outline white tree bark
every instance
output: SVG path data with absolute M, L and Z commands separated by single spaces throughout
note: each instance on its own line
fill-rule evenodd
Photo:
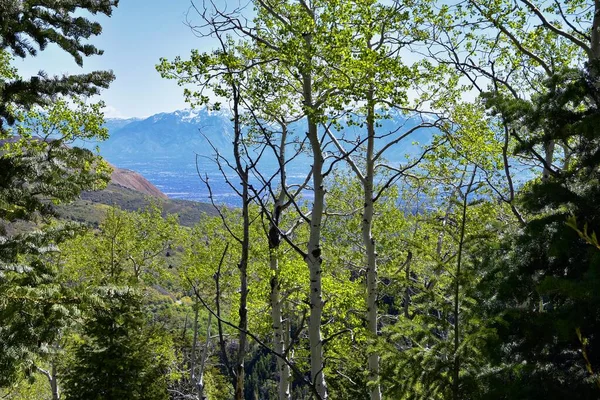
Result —
M 274 346 L 274 351 L 280 354 L 285 354 L 286 348 L 286 334 L 283 315 L 281 296 L 280 292 L 281 288 L 278 250 L 281 242 L 281 237 L 279 224 L 286 197 L 285 187 L 286 183 L 285 156 L 285 151 L 287 136 L 287 128 L 284 123 L 281 123 L 282 133 L 278 157 L 279 159 L 281 186 L 280 192 L 274 202 L 268 237 L 269 243 L 269 253 L 271 276 L 270 287 L 271 285 L 270 299 Z M 278 377 L 278 400 L 291 400 L 290 386 L 291 380 L 291 373 L 289 365 L 281 358 L 277 356 L 276 365 Z
M 196 385 L 197 381 L 195 372 L 196 370 L 196 355 L 197 351 L 198 331 L 198 324 L 199 308 L 198 301 L 196 301 L 194 313 L 193 332 L 193 340 L 190 358 L 190 381 Z
M 322 400 L 326 400 L 328 396 L 324 370 L 323 346 L 321 328 L 321 321 L 323 310 L 322 287 L 322 263 L 320 242 L 321 238 L 321 226 L 324 209 L 325 190 L 323 180 L 323 167 L 324 161 L 318 133 L 313 100 L 311 73 L 303 71 L 302 75 L 303 83 L 303 95 L 308 123 L 308 135 L 313 157 L 312 173 L 314 198 L 310 221 L 310 230 L 307 248 L 306 262 L 309 270 L 310 288 L 309 302 L 310 306 L 309 329 L 310 360 L 311 370 L 311 379 Z M 306 34 L 304 38 L 309 49 L 311 45 L 311 34 Z
M 208 356 L 208 352 L 210 344 L 210 337 L 212 317 L 212 313 L 209 313 L 208 318 L 207 325 L 206 338 L 206 342 L 201 356 L 199 370 L 197 378 L 197 386 L 199 394 L 199 397 L 201 400 L 205 399 L 204 392 L 204 380 L 203 380 L 206 363 Z
M 50 371 L 45 370 L 35 365 L 35 368 L 47 378 L 50 385 L 52 396 L 52 400 L 60 400 L 60 393 L 58 383 L 56 365 L 54 361 L 51 361 L 51 367 Z
M 270 265 L 273 275 L 271 279 L 271 291 L 270 295 L 272 323 L 274 339 L 274 351 L 280 354 L 284 354 L 286 349 L 286 336 L 281 301 L 280 288 L 278 258 L 275 250 L 272 250 L 270 256 Z M 279 400 L 291 400 L 290 385 L 290 369 L 287 363 L 281 358 L 277 356 L 276 364 L 278 379 L 278 396 Z
M 375 162 L 374 158 L 375 132 L 374 128 L 375 122 L 373 98 L 373 93 L 371 89 L 368 94 L 367 127 L 368 131 L 366 161 L 366 171 L 362 180 L 363 186 L 364 203 L 362 223 L 362 236 L 366 254 L 367 278 L 367 321 L 368 329 L 374 339 L 378 337 L 378 306 L 377 302 L 378 294 L 378 277 L 375 240 L 372 233 L 375 197 L 374 190 L 374 166 Z M 374 351 L 368 355 L 369 381 L 377 381 L 377 384 L 373 385 L 370 394 L 370 400 L 381 400 L 381 389 L 378 381 L 379 377 L 379 353 Z

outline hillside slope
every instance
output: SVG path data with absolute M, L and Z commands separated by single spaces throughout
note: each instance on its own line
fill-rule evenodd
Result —
M 150 196 L 135 190 L 111 183 L 105 190 L 93 192 L 82 192 L 81 198 L 69 204 L 57 206 L 58 214 L 63 218 L 94 225 L 98 225 L 103 219 L 111 205 L 127 211 L 138 211 L 154 203 L 162 208 L 164 215 L 177 214 L 181 225 L 192 226 L 201 220 L 203 215 L 213 216 L 217 213 L 211 205 L 192 201 L 167 199 Z
M 131 170 L 118 168 L 112 165 L 113 170 L 111 177 L 111 183 L 129 189 L 154 197 L 164 199 L 168 199 L 168 197 L 139 173 Z
M 83 192 L 79 199 L 69 204 L 57 206 L 58 214 L 63 218 L 94 225 L 98 225 L 103 219 L 111 205 L 127 211 L 137 211 L 154 204 L 162 208 L 164 215 L 177 214 L 181 225 L 192 226 L 201 220 L 203 215 L 216 215 L 214 208 L 209 204 L 183 200 L 170 199 L 155 186 L 137 172 L 118 168 L 113 166 L 112 181 L 103 191 Z

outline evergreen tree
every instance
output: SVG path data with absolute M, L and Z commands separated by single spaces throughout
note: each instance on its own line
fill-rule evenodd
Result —
M 153 320 L 157 315 L 150 315 L 148 308 L 148 284 L 156 278 L 166 266 L 163 256 L 167 251 L 169 240 L 174 234 L 174 219 L 164 220 L 158 207 L 137 213 L 128 213 L 118 210 L 111 210 L 98 231 L 89 233 L 65 244 L 68 254 L 63 273 L 71 286 L 97 300 L 82 305 L 82 327 L 77 340 L 72 346 L 74 355 L 65 372 L 65 392 L 69 399 L 96 399 L 100 400 L 135 399 L 155 400 L 168 398 L 167 391 L 173 344 L 164 326 Z
M 52 215 L 53 204 L 73 200 L 81 191 L 103 187 L 109 178 L 107 165 L 89 150 L 67 147 L 79 138 L 100 139 L 106 137 L 100 104 L 86 105 L 75 97 L 95 94 L 114 79 L 112 72 L 94 72 L 89 74 L 48 77 L 44 72 L 25 80 L 11 64 L 13 57 L 25 58 L 45 49 L 48 44 L 54 44 L 74 57 L 77 64 L 82 65 L 84 57 L 103 53 L 85 40 L 102 33 L 99 24 L 79 15 L 81 11 L 110 15 L 117 2 L 112 0 L 71 0 L 43 1 L 0 0 L 0 294 L 0 344 L 1 387 L 14 380 L 18 371 L 30 369 L 32 356 L 43 354 L 45 346 L 57 337 L 66 318 L 74 313 L 81 298 L 58 283 L 52 259 L 62 241 L 75 232 L 72 228 L 52 228 L 47 232 L 15 235 L 5 227 L 17 219 L 36 219 L 36 223 L 49 221 L 43 217 Z M 68 105 L 70 100 L 78 106 L 75 111 Z
M 69 318 L 77 313 L 77 307 L 81 300 L 80 296 L 57 280 L 57 270 L 53 260 L 62 242 L 81 231 L 77 226 L 44 225 L 52 215 L 54 203 L 68 201 L 78 195 L 81 190 L 103 187 L 109 179 L 108 166 L 89 150 L 68 147 L 64 144 L 83 135 L 87 137 L 102 137 L 106 131 L 101 128 L 102 116 L 98 105 L 88 106 L 80 103 L 78 109 L 72 111 L 64 101 L 59 101 L 45 113 L 30 112 L 18 127 L 3 132 L 8 136 L 3 144 L 0 156 L 0 294 L 0 364 L 5 372 L 0 377 L 0 387 L 9 384 L 19 371 L 32 370 L 32 361 L 35 356 L 45 353 L 46 346 L 54 341 Z M 14 233 L 14 221 L 18 219 L 29 219 L 42 228 L 41 231 Z M 43 138 L 54 137 L 52 141 Z
M 48 345 L 54 341 L 72 318 L 78 316 L 78 307 L 81 297 L 71 288 L 57 284 L 55 267 L 49 260 L 57 250 L 56 243 L 75 233 L 77 228 L 68 230 L 65 226 L 57 228 L 50 228 L 40 232 L 21 235 L 9 241 L 0 242 L 0 321 L 0 387 L 8 386 L 22 373 L 32 372 L 34 367 L 33 361 L 38 355 L 46 353 Z M 14 260 L 13 264 L 4 264 L 3 260 Z
M 128 287 L 122 288 L 100 288 L 104 304 L 93 308 L 86 322 L 83 333 L 86 340 L 75 352 L 75 360 L 68 370 L 65 378 L 64 391 L 69 400 L 113 400 L 128 399 L 152 400 L 167 399 L 167 364 L 168 358 L 161 355 L 159 349 L 161 342 L 160 332 L 148 328 L 148 321 L 142 310 L 142 297 L 134 290 Z
M 494 110 L 509 115 L 512 128 L 543 133 L 521 143 L 520 151 L 535 156 L 536 149 L 552 141 L 563 144 L 572 151 L 560 172 L 548 165 L 549 177 L 534 181 L 528 185 L 522 199 L 523 206 L 531 215 L 523 233 L 507 246 L 512 250 L 499 256 L 500 261 L 493 276 L 500 279 L 486 282 L 492 286 L 498 285 L 497 301 L 490 301 L 490 309 L 501 314 L 504 322 L 497 327 L 501 342 L 490 344 L 497 364 L 510 367 L 491 377 L 490 391 L 484 398 L 531 398 L 564 399 L 576 394 L 579 399 L 596 399 L 600 394 L 600 313 L 600 251 L 585 240 L 585 236 L 594 237 L 600 225 L 600 135 L 597 129 L 600 122 L 598 82 L 592 67 L 582 71 L 570 68 L 546 81 L 548 92 L 529 101 L 511 101 L 499 96 L 489 96 L 488 105 Z
M 84 41 L 101 33 L 102 29 L 99 23 L 91 21 L 85 17 L 73 15 L 83 11 L 110 16 L 113 8 L 117 6 L 119 0 L 57 0 L 53 1 L 37 0 L 0 0 L 0 51 L 22 58 L 36 55 L 38 50 L 43 51 L 48 44 L 54 44 L 71 55 L 79 66 L 83 65 L 83 57 L 102 54 L 102 50 Z M 25 79 L 16 76 L 8 77 L 2 76 L 0 83 L 0 131 L 4 121 L 11 125 L 15 122 L 14 110 L 22 108 L 28 109 L 36 105 L 47 106 L 58 95 L 66 96 L 77 95 L 87 96 L 97 94 L 100 88 L 106 88 L 115 76 L 109 71 L 96 71 L 88 74 L 56 76 L 52 77 L 41 71 L 38 76 Z

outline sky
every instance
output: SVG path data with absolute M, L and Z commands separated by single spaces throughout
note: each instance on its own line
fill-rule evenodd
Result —
M 113 14 L 110 18 L 103 16 L 91 16 L 101 24 L 104 31 L 101 35 L 91 39 L 90 43 L 105 51 L 103 55 L 85 58 L 83 68 L 79 67 L 70 55 L 52 45 L 35 57 L 28 57 L 24 60 L 17 59 L 14 63 L 22 77 L 34 76 L 38 71 L 43 70 L 50 74 L 76 74 L 98 70 L 113 70 L 117 78 L 108 89 L 103 91 L 100 98 L 106 103 L 105 117 L 144 117 L 162 112 L 171 112 L 178 109 L 186 108 L 182 88 L 177 85 L 176 81 L 162 79 L 154 68 L 162 56 L 171 59 L 179 55 L 186 59 L 193 48 L 208 51 L 215 45 L 211 39 L 196 37 L 185 23 L 186 13 L 190 7 L 190 0 L 121 0 L 118 8 L 114 9 Z
M 154 68 L 162 56 L 170 60 L 178 56 L 187 59 L 192 49 L 209 51 L 217 45 L 215 39 L 197 37 L 186 24 L 186 14 L 190 11 L 190 17 L 197 22 L 199 17 L 190 8 L 192 0 L 120 0 L 119 7 L 114 9 L 112 17 L 100 15 L 90 17 L 102 24 L 103 33 L 89 41 L 104 51 L 104 55 L 85 58 L 83 68 L 79 67 L 71 56 L 53 44 L 35 57 L 17 58 L 14 63 L 22 77 L 36 75 L 41 69 L 51 75 L 58 74 L 77 74 L 99 70 L 111 70 L 116 74 L 116 79 L 109 88 L 103 91 L 100 97 L 106 104 L 105 118 L 118 118 L 144 117 L 163 112 L 170 112 L 188 107 L 184 100 L 182 87 L 177 86 L 176 81 L 161 78 Z M 220 9 L 230 10 L 241 6 L 248 13 L 248 0 L 213 0 Z M 193 0 L 198 7 L 202 6 L 203 0 Z

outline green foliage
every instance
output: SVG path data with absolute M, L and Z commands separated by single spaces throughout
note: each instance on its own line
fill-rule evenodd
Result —
M 83 304 L 82 324 L 70 346 L 73 357 L 65 368 L 65 392 L 69 399 L 117 399 L 125 397 L 135 399 L 167 399 L 167 385 L 172 378 L 171 370 L 174 360 L 172 339 L 165 327 L 170 318 L 159 310 L 164 301 L 155 296 L 150 310 L 150 296 L 155 292 L 147 287 L 156 282 L 166 285 L 171 276 L 168 272 L 166 255 L 177 236 L 176 221 L 172 218 L 166 220 L 162 218 L 160 210 L 156 207 L 131 214 L 112 208 L 98 230 L 78 237 L 64 244 L 65 257 L 61 261 L 63 279 L 83 293 L 89 293 L 97 300 Z
M 580 398 L 596 398 L 599 390 L 597 372 L 600 366 L 598 355 L 594 350 L 598 338 L 591 332 L 598 332 L 600 328 L 597 312 L 600 302 L 597 292 L 600 263 L 600 252 L 586 241 L 586 237 L 592 238 L 600 220 L 597 204 L 600 198 L 598 168 L 600 143 L 595 129 L 598 118 L 597 106 L 589 106 L 589 100 L 598 98 L 595 83 L 588 74 L 569 70 L 565 75 L 557 76 L 548 81 L 548 91 L 543 95 L 533 98 L 528 106 L 529 112 L 519 119 L 521 126 L 532 131 L 543 125 L 544 135 L 540 140 L 566 141 L 573 147 L 572 165 L 567 169 L 544 181 L 535 181 L 529 185 L 523 199 L 524 207 L 533 215 L 523 233 L 514 240 L 512 250 L 504 259 L 500 259 L 498 268 L 506 269 L 499 282 L 499 302 L 495 311 L 503 315 L 504 321 L 499 327 L 503 361 L 511 366 L 499 379 L 512 376 L 511 385 L 493 386 L 494 396 L 507 395 L 525 397 L 563 398 L 571 393 L 578 393 Z M 575 221 L 584 221 L 588 226 L 578 231 L 571 228 L 577 226 Z M 523 152 L 532 152 L 533 144 L 522 147 Z
M 49 385 L 47 379 L 41 375 L 30 375 L 28 378 L 19 379 L 17 383 L 5 389 L 0 389 L 0 395 L 6 399 L 15 400 L 28 400 L 32 399 L 41 400 L 52 400 L 51 392 L 48 389 Z
M 96 190 L 105 187 L 110 177 L 110 168 L 99 156 L 88 150 L 69 146 L 77 139 L 88 139 L 101 140 L 106 138 L 107 132 L 103 126 L 102 103 L 88 105 L 77 99 L 74 110 L 65 100 L 58 100 L 45 112 L 27 112 L 19 115 L 20 125 L 0 133 L 1 154 L 0 159 L 0 219 L 11 220 L 18 218 L 29 218 L 36 212 L 43 214 L 53 214 L 52 204 L 71 201 L 79 195 L 82 190 Z
M 152 400 L 167 399 L 168 367 L 171 361 L 171 344 L 165 341 L 165 333 L 155 326 L 148 325 L 148 316 L 142 312 L 142 298 L 135 290 L 127 287 L 113 287 L 97 288 L 103 300 L 102 305 L 93 307 L 88 314 L 82 333 L 82 344 L 76 347 L 73 363 L 67 369 L 64 385 L 65 396 L 69 399 L 82 399 L 113 400 L 126 398 L 131 399 L 147 399 Z
M 61 285 L 57 278 L 58 272 L 52 260 L 58 251 L 57 245 L 76 233 L 78 228 L 73 226 L 58 226 L 17 237 L 10 241 L 3 240 L 0 244 L 0 254 L 4 263 L 0 265 L 0 291 L 3 295 L 0 301 L 0 363 L 3 373 L 0 378 L 0 386 L 5 386 L 11 383 L 20 372 L 31 371 L 36 356 L 47 352 L 47 347 L 59 337 L 62 330 L 70 324 L 70 319 L 78 317 L 82 296 L 71 287 Z
M 424 211 L 414 217 L 406 216 L 405 236 L 396 238 L 405 248 L 403 257 L 393 263 L 398 266 L 388 279 L 390 283 L 384 291 L 390 303 L 389 309 L 396 317 L 383 330 L 384 339 L 378 343 L 382 356 L 382 374 L 383 386 L 390 398 L 423 399 L 445 399 L 453 397 L 453 375 L 455 358 L 459 357 L 460 398 L 473 398 L 478 392 L 479 381 L 487 366 L 487 360 L 482 354 L 482 350 L 489 339 L 496 336 L 490 322 L 483 317 L 478 301 L 478 288 L 487 271 L 476 267 L 496 240 L 495 236 L 507 227 L 498 220 L 503 211 L 490 202 L 473 202 L 468 205 L 465 236 L 462 252 L 463 259 L 459 280 L 459 348 L 455 347 L 455 291 L 462 204 L 456 204 L 456 200 L 451 198 L 450 204 L 433 211 Z
M 94 152 L 70 146 L 78 139 L 105 139 L 108 132 L 103 127 L 102 103 L 87 104 L 79 98 L 98 93 L 99 88 L 106 88 L 114 78 L 113 73 L 99 71 L 81 75 L 48 77 L 44 72 L 29 79 L 21 78 L 12 63 L 12 56 L 24 58 L 46 48 L 47 44 L 54 44 L 71 55 L 80 66 L 83 62 L 83 57 L 103 53 L 92 45 L 83 41 L 101 33 L 100 25 L 82 16 L 74 16 L 81 10 L 110 15 L 117 1 L 65 1 L 39 2 L 5 0 L 1 2 L 0 29 L 0 224 L 17 219 L 30 219 L 46 224 L 54 211 L 53 205 L 73 200 L 84 190 L 103 188 L 109 180 L 110 168 Z M 79 318 L 80 306 L 86 299 L 85 293 L 80 293 L 60 280 L 60 271 L 55 263 L 60 245 L 81 230 L 71 225 L 45 227 L 41 230 L 10 237 L 3 225 L 0 234 L 0 331 L 1 343 L 0 362 L 3 372 L 0 379 L 0 386 L 5 386 L 34 371 L 34 364 L 48 355 L 51 347 L 61 339 L 63 332 Z
M 583 1 L 546 3 L 535 0 L 434 4 L 430 1 L 395 2 L 316 0 L 312 2 L 257 2 L 252 21 L 215 13 L 217 27 L 241 33 L 242 39 L 220 35 L 222 49 L 161 61 L 157 68 L 163 77 L 176 80 L 190 105 L 221 108 L 220 101 L 242 100 L 236 164 L 238 176 L 252 168 L 250 147 L 268 144 L 275 153 L 288 142 L 304 149 L 303 131 L 278 136 L 293 121 L 309 119 L 309 138 L 317 163 L 322 157 L 327 171 L 317 171 L 327 193 L 324 218 L 315 230 L 309 201 L 295 205 L 313 221 L 307 225 L 289 206 L 276 222 L 293 230 L 270 241 L 269 199 L 248 208 L 250 226 L 243 227 L 241 210 L 221 208 L 219 217 L 201 219 L 192 230 L 179 227 L 174 217 L 163 219 L 161 211 L 183 210 L 167 202 L 133 213 L 110 209 L 95 231 L 83 231 L 72 225 L 56 225 L 18 236 L 0 235 L 0 386 L 13 385 L 14 396 L 38 396 L 40 382 L 14 384 L 32 375 L 37 367 L 57 362 L 68 399 L 166 399 L 168 386 L 194 391 L 192 360 L 198 363 L 199 344 L 192 355 L 194 338 L 210 351 L 204 372 L 206 396 L 217 399 L 232 397 L 233 363 L 241 353 L 245 367 L 245 397 L 274 398 L 278 379 L 274 357 L 264 346 L 273 345 L 270 296 L 276 284 L 280 294 L 285 330 L 291 341 L 287 355 L 301 373 L 310 369 L 307 316 L 310 312 L 310 274 L 301 253 L 311 233 L 319 233 L 316 250 L 322 259 L 322 320 L 317 324 L 323 335 L 324 367 L 330 398 L 366 398 L 376 384 L 388 398 L 418 399 L 597 398 L 600 387 L 599 319 L 600 256 L 598 240 L 600 189 L 599 88 L 594 39 L 598 28 L 588 26 L 596 11 Z M 0 0 L 0 220 L 48 220 L 58 203 L 69 203 L 82 191 L 105 187 L 110 169 L 93 152 L 67 147 L 80 139 L 104 139 L 102 104 L 87 104 L 72 96 L 92 94 L 112 81 L 112 73 L 100 72 L 80 76 L 20 78 L 10 57 L 25 57 L 54 43 L 81 64 L 84 57 L 102 52 L 84 41 L 100 33 L 100 25 L 73 14 L 79 9 L 110 15 L 116 1 L 56 1 L 43 3 Z M 444 114 L 423 156 L 407 160 L 417 166 L 385 183 L 398 167 L 381 158 L 367 160 L 368 145 L 345 136 L 344 125 L 361 128 L 395 116 L 394 108 L 404 116 L 424 105 Z M 354 170 L 372 163 L 377 199 L 372 229 L 376 244 L 379 287 L 377 328 L 367 329 L 365 242 L 361 234 L 364 182 L 349 175 L 337 153 L 354 146 Z M 197 339 L 189 326 L 199 298 L 229 324 L 215 322 L 222 344 L 207 336 L 208 310 L 200 309 Z M 544 167 L 543 177 L 513 181 L 511 168 L 518 162 Z M 243 337 L 235 327 L 247 305 L 247 329 L 264 344 L 239 349 Z M 373 353 L 381 356 L 379 377 L 365 371 L 365 360 Z M 295 375 L 292 398 L 309 398 L 308 385 Z M 120 201 L 131 208 L 145 202 L 121 190 Z M 471 103 L 460 96 L 471 88 L 489 91 Z M 343 144 L 334 148 L 322 126 L 334 129 Z M 240 272 L 250 282 L 246 305 L 240 292 Z M 430 56 L 414 62 L 407 52 Z M 246 227 L 251 247 L 242 247 Z M 87 213 L 79 203 L 71 215 Z M 85 198 L 103 200 L 102 193 Z
M 68 97 L 72 95 L 89 96 L 99 93 L 99 88 L 107 88 L 109 83 L 115 78 L 111 71 L 97 71 L 86 74 L 48 77 L 44 72 L 29 79 L 18 77 L 15 70 L 8 67 L 7 59 L 11 53 L 18 57 L 35 56 L 38 50 L 44 51 L 48 44 L 55 44 L 74 58 L 78 65 L 83 65 L 83 57 L 102 54 L 101 50 L 84 41 L 101 33 L 101 25 L 80 15 L 74 15 L 79 10 L 85 10 L 95 14 L 99 13 L 110 16 L 114 7 L 118 4 L 118 0 L 81 0 L 77 1 L 63 0 L 49 2 L 25 2 L 17 0 L 3 0 L 0 21 L 0 103 L 0 131 L 4 130 L 6 121 L 10 126 L 16 121 L 15 112 L 24 109 L 30 109 L 35 106 L 49 106 L 59 95 Z
M 64 100 L 58 100 L 44 113 L 34 111 L 19 114 L 20 125 L 1 132 L 0 175 L 0 223 L 17 219 L 31 219 L 39 223 L 48 222 L 48 217 L 54 214 L 54 204 L 71 201 L 82 191 L 105 186 L 109 178 L 110 168 L 98 156 L 88 150 L 66 147 L 74 140 L 80 138 L 93 138 L 100 139 L 106 136 L 106 130 L 102 126 L 101 103 L 88 105 L 78 100 L 74 110 Z M 27 232 L 14 236 L 8 236 L 4 230 L 1 237 L 0 266 L 1 276 L 0 285 L 5 296 L 0 304 L 0 319 L 3 351 L 1 356 L 3 367 L 6 372 L 0 385 L 7 385 L 15 376 L 15 372 L 25 369 L 31 371 L 32 360 L 36 354 L 44 354 L 48 345 L 61 336 L 61 331 L 78 312 L 78 305 L 83 299 L 71 288 L 60 285 L 57 270 L 53 260 L 63 242 L 82 230 L 77 225 L 50 225 L 42 231 Z
M 129 284 L 134 286 L 143 283 L 150 285 L 166 277 L 165 272 L 168 261 L 165 257 L 177 235 L 177 226 L 175 216 L 164 220 L 157 206 L 137 212 L 126 212 L 113 208 L 109 210 L 106 218 L 99 228 L 99 232 L 89 232 L 64 245 L 64 251 L 72 256 L 66 258 L 62 271 L 68 279 L 83 285 Z

